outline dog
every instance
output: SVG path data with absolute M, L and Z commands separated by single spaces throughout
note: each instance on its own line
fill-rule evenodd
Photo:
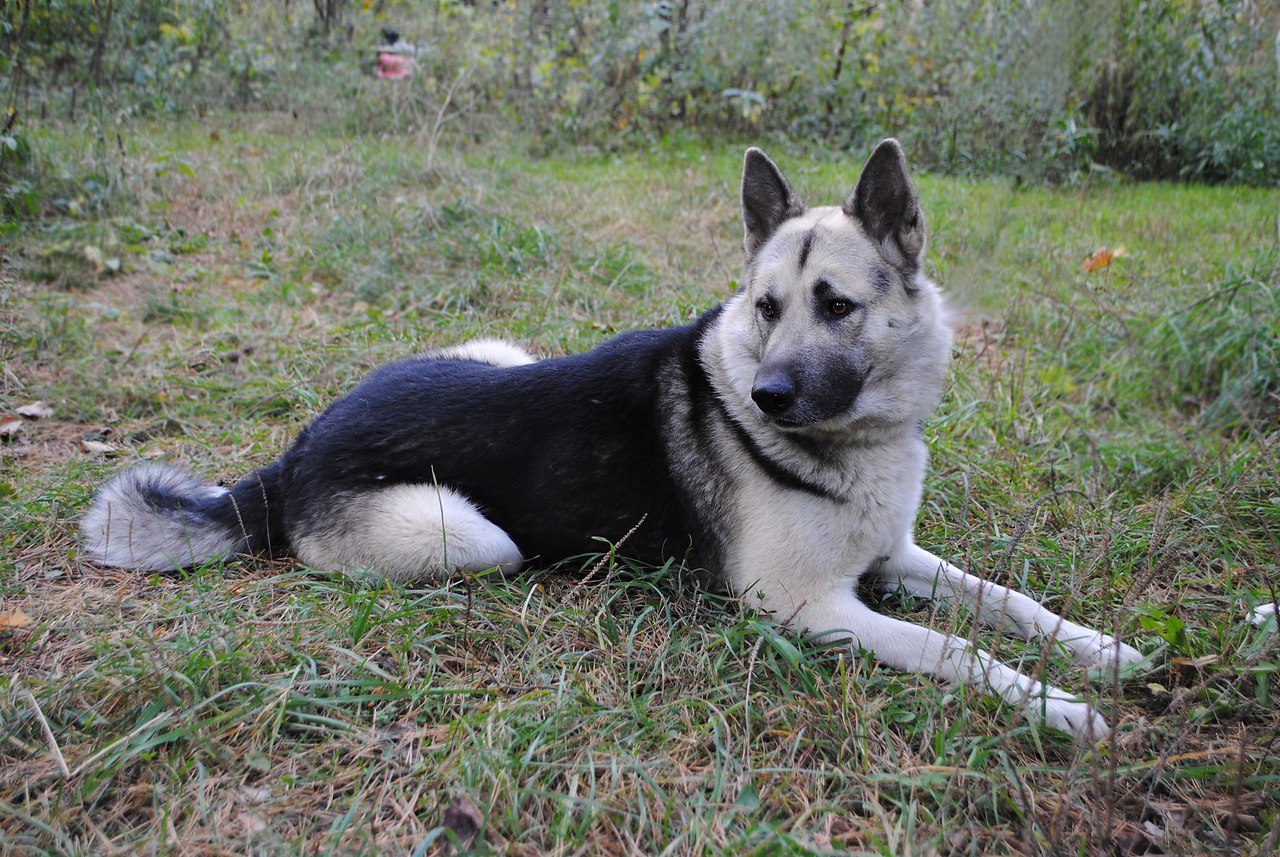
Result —
M 1117 666 L 1140 660 L 1140 652 L 1104 633 L 1067 621 L 1025 595 L 972 576 L 916 545 L 912 535 L 926 464 L 923 422 L 940 400 L 953 342 L 940 290 L 922 271 L 926 227 L 903 150 L 889 138 L 870 155 L 851 195 L 838 206 L 807 207 L 773 161 L 757 147 L 745 152 L 741 197 L 747 262 L 735 295 L 684 327 L 629 332 L 582 354 L 538 361 L 514 344 L 477 340 L 379 368 L 314 420 L 280 459 L 229 488 L 205 485 L 166 465 L 150 464 L 120 473 L 105 485 L 82 521 L 87 555 L 104 565 L 154 571 L 187 567 L 234 554 L 291 553 L 311 568 L 406 582 L 495 569 L 503 573 L 600 551 L 600 539 L 625 543 L 626 555 L 655 564 L 676 557 L 794 630 L 851 642 L 895 670 L 929 672 L 951 683 L 974 683 L 1052 727 L 1091 740 L 1108 734 L 1107 722 L 1091 705 L 1058 688 L 1040 683 L 954 636 L 878 613 L 858 598 L 859 579 L 868 574 L 913 596 L 966 603 L 980 621 L 1025 638 L 1050 638 L 1084 664 Z

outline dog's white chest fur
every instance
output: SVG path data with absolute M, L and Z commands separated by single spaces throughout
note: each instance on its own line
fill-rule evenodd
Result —
M 778 491 L 763 474 L 748 474 L 740 496 L 738 536 L 728 563 L 731 587 L 753 607 L 771 612 L 781 621 L 795 618 L 807 599 L 824 597 L 823 593 L 850 592 L 859 578 L 890 553 L 911 533 L 926 457 L 922 441 L 905 437 L 889 447 L 861 448 L 849 451 L 845 495 L 840 501 L 797 491 Z

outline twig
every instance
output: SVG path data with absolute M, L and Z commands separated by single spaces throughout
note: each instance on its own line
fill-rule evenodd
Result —
M 49 723 L 45 717 L 34 694 L 24 686 L 22 690 L 40 725 L 52 755 L 64 780 L 70 778 L 70 773 L 67 763 Z
M 627 541 L 646 521 L 648 513 L 644 513 L 638 521 L 612 546 L 610 551 L 604 554 L 578 583 L 571 595 L 575 594 L 577 589 L 592 581 L 595 575 L 607 565 L 612 559 L 616 558 L 616 553 Z
M 647 518 L 646 512 L 630 530 L 611 546 L 610 550 L 601 557 L 582 579 L 578 581 L 560 601 L 566 604 L 571 603 L 577 596 L 580 591 L 592 581 L 595 575 L 616 557 L 617 549 L 623 545 L 644 523 Z M 552 613 L 546 616 L 539 625 L 535 632 L 529 634 L 525 646 L 531 645 L 535 638 L 541 634 L 556 614 Z M 521 620 L 523 626 L 529 601 L 532 597 L 532 591 L 522 607 Z M 468 583 L 468 590 L 470 598 L 470 589 Z
M 752 741 L 752 734 L 750 712 L 752 679 L 759 652 L 765 640 L 763 633 L 756 641 L 751 650 L 748 661 L 744 695 L 744 764 L 749 772 L 751 768 L 750 759 L 750 749 Z M 792 628 L 792 622 L 808 602 L 803 601 L 795 607 L 792 613 L 781 625 L 788 628 Z

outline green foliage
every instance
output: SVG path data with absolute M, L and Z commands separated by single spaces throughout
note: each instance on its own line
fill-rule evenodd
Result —
M 185 0 L 162 4 L 141 0 L 44 0 L 19 0 L 5 7 L 15 13 L 0 41 L 12 74 L 6 90 L 11 103 L 29 103 L 33 94 L 46 105 L 52 99 L 73 116 L 89 92 L 110 98 L 118 87 L 130 93 L 128 109 L 173 112 L 184 100 L 189 81 L 201 75 L 208 59 L 223 50 L 228 5 L 225 0 Z
M 0 217 L 4 218 L 3 231 L 9 231 L 11 220 L 33 217 L 39 213 L 40 207 L 39 195 L 31 179 L 31 166 L 32 156 L 30 143 L 25 136 L 6 129 L 0 136 Z
M 1166 403 L 1192 409 L 1206 427 L 1250 429 L 1266 433 L 1280 428 L 1280 278 L 1274 270 L 1263 270 L 1216 285 L 1209 294 L 1189 306 L 1152 322 L 1144 344 L 1156 389 Z
M 1250 3 L 1233 0 L 1194 4 L 1167 0 L 1115 1 L 1102 12 L 1103 52 L 1090 62 L 1082 106 L 1099 132 L 1099 159 L 1141 178 L 1175 178 L 1274 184 L 1280 159 L 1280 109 L 1274 51 L 1277 20 Z
M 11 70 L 8 101 L 74 116 L 81 109 L 170 114 L 222 105 L 309 105 L 331 115 L 351 116 L 339 106 L 358 106 L 353 132 L 425 130 L 434 146 L 445 126 L 455 125 L 476 136 L 514 128 L 535 137 L 537 150 L 585 144 L 613 150 L 691 131 L 704 137 L 776 135 L 859 151 L 884 134 L 903 137 L 916 163 L 954 172 L 1000 172 L 1055 181 L 1079 182 L 1102 166 L 1136 177 L 1273 185 L 1280 180 L 1280 110 L 1273 44 L 1280 8 L 1238 0 L 1106 0 L 1089 4 L 980 0 L 922 4 L 839 0 L 765 0 L 748 4 L 718 0 L 665 0 L 637 3 L 597 0 L 534 4 L 328 0 L 257 7 L 228 0 L 182 0 L 164 5 L 138 0 L 25 0 L 0 38 L 0 60 Z M 417 45 L 417 75 L 394 83 L 372 78 L 373 48 L 388 25 Z

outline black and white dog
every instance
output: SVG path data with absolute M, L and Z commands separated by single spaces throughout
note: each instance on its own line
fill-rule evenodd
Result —
M 747 150 L 741 191 L 747 259 L 740 291 L 687 327 L 627 333 L 584 354 L 540 361 L 506 342 L 477 341 L 383 367 L 318 417 L 281 459 L 229 488 L 206 486 L 167 466 L 147 465 L 119 474 L 106 485 L 83 521 L 88 555 L 107 565 L 153 570 L 191 566 L 234 553 L 290 552 L 310 567 L 406 581 L 495 568 L 511 573 L 526 563 L 551 564 L 627 537 L 624 553 L 643 561 L 684 558 L 748 602 L 798 629 L 848 638 L 894 669 L 933 672 L 948 681 L 975 682 L 1053 726 L 1083 737 L 1101 737 L 1108 726 L 1089 704 L 1028 677 L 958 638 L 880 614 L 858 599 L 857 580 L 868 573 L 920 597 L 961 600 L 974 608 L 979 619 L 1026 637 L 1051 636 L 1085 664 L 1128 663 L 1141 655 L 1112 637 L 1061 618 L 1025 595 L 979 580 L 915 545 L 912 532 L 927 459 L 920 426 L 939 400 L 953 339 L 937 287 L 920 271 L 926 231 L 916 192 L 897 141 L 886 140 L 874 151 L 850 197 L 839 206 L 806 208 L 771 160 L 758 149 Z

